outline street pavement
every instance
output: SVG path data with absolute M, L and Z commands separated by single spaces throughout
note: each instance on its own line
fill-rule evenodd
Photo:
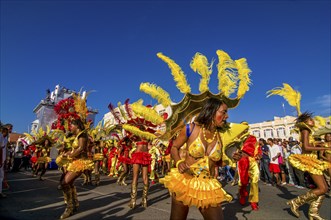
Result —
M 67 219 L 93 220 L 102 219 L 163 220 L 169 219 L 171 206 L 171 198 L 168 191 L 164 188 L 162 184 L 155 184 L 150 187 L 148 198 L 148 207 L 145 209 L 139 206 L 134 209 L 130 209 L 128 205 L 130 198 L 130 188 L 131 178 L 127 180 L 128 186 L 120 186 L 116 184 L 116 179 L 108 176 L 101 176 L 101 184 L 98 186 L 80 186 L 84 179 L 80 178 L 74 182 L 77 188 L 80 205 L 79 212 Z M 27 219 L 40 220 L 49 220 L 58 219 L 65 209 L 63 198 L 62 191 L 57 189 L 61 172 L 57 170 L 48 170 L 45 176 L 45 180 L 41 181 L 31 175 L 31 172 L 25 171 L 13 173 L 7 173 L 8 182 L 11 188 L 3 191 L 7 196 L 6 198 L 0 198 L 0 220 L 23 220 Z M 232 186 L 223 182 L 224 189 L 234 197 L 233 201 L 229 203 L 223 204 L 224 220 L 257 220 L 262 219 L 275 220 L 308 219 L 307 215 L 309 206 L 308 203 L 299 208 L 301 218 L 297 218 L 290 213 L 290 208 L 286 205 L 286 201 L 306 192 L 309 189 L 300 189 L 290 186 L 278 187 L 268 186 L 260 182 L 259 185 L 260 194 L 259 211 L 252 211 L 248 202 L 244 207 L 239 204 L 237 196 L 238 186 Z M 327 196 L 320 210 L 320 215 L 326 219 L 331 219 L 331 213 L 330 198 Z M 203 219 L 198 209 L 191 206 L 187 219 L 197 220 Z M 137 202 L 139 205 L 141 198 L 143 185 L 140 177 L 138 187 L 138 193 Z

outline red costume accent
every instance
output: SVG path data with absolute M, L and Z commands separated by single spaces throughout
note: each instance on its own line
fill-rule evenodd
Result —
M 151 154 L 150 154 L 147 152 L 134 152 L 133 154 L 132 152 L 131 163 L 132 164 L 148 165 L 151 164 L 152 158 L 151 159 Z
M 122 149 L 123 148 L 121 153 L 118 159 L 119 161 L 120 162 L 125 164 L 129 164 L 131 163 L 131 159 L 129 157 L 129 153 L 131 149 L 131 146 L 122 145 Z
M 240 195 L 239 201 L 241 205 L 244 205 L 248 196 L 249 196 L 248 200 L 251 204 L 252 210 L 258 210 L 258 188 L 259 168 L 256 160 L 258 155 L 259 155 L 261 150 L 258 145 L 256 137 L 249 135 L 247 139 L 244 142 L 242 148 L 242 152 L 245 153 L 241 159 L 238 162 L 239 184 L 239 197 Z M 247 190 L 247 187 L 250 182 L 250 194 Z

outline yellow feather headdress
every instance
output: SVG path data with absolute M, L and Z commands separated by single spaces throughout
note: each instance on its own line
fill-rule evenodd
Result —
M 156 125 L 163 123 L 164 120 L 154 109 L 146 107 L 147 106 L 142 105 L 142 100 L 140 100 L 136 102 L 131 104 L 132 109 L 135 115 L 143 118 L 151 122 Z
M 46 139 L 53 144 L 55 143 L 55 139 L 57 139 L 56 133 L 52 131 L 51 130 L 49 126 L 46 126 L 46 130 L 42 130 L 44 129 L 41 127 L 36 131 L 34 130 L 32 131 L 32 135 L 28 133 L 24 133 L 24 134 L 28 141 L 32 143 L 32 144 L 39 145 L 43 145 Z
M 165 107 L 171 106 L 172 113 L 165 122 L 167 131 L 163 136 L 164 139 L 169 139 L 183 127 L 183 121 L 190 121 L 200 110 L 206 101 L 211 97 L 221 99 L 226 103 L 229 108 L 233 108 L 237 106 L 240 100 L 249 89 L 251 83 L 250 76 L 251 70 L 249 69 L 245 58 L 234 60 L 225 52 L 221 50 L 217 50 L 216 54 L 218 55 L 219 62 L 217 66 L 218 72 L 218 86 L 219 92 L 216 94 L 211 93 L 208 86 L 212 72 L 213 61 L 209 64 L 208 59 L 200 53 L 196 53 L 190 64 L 191 69 L 201 75 L 199 87 L 200 94 L 191 94 L 191 90 L 190 86 L 187 82 L 185 75 L 177 63 L 170 58 L 160 53 L 156 55 L 168 65 L 176 83 L 177 88 L 185 95 L 181 102 L 177 103 L 172 103 L 168 93 L 155 84 L 142 83 L 140 86 L 140 90 L 148 94 Z M 237 98 L 230 98 L 230 95 L 237 90 Z
M 153 133 L 157 132 L 156 131 L 156 127 L 164 122 L 164 119 L 151 107 L 147 107 L 143 105 L 143 100 L 141 99 L 129 105 L 129 100 L 127 99 L 124 106 L 119 103 L 117 108 L 113 108 L 111 104 L 109 104 L 109 108 L 111 113 L 113 114 L 114 118 L 117 118 L 116 122 L 126 131 L 136 136 L 150 140 L 157 138 Z M 119 108 L 119 110 L 116 109 Z

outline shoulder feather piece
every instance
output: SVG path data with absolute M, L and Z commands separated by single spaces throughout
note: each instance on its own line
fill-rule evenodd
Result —
M 140 90 L 151 96 L 151 97 L 155 99 L 161 104 L 165 107 L 169 106 L 171 104 L 171 100 L 169 94 L 159 86 L 158 86 L 154 84 L 146 83 L 141 83 L 140 86 Z
M 217 50 L 217 52 L 216 52 L 218 56 L 219 62 L 217 66 L 218 70 L 218 75 L 219 83 L 218 87 L 219 91 L 222 91 L 225 96 L 228 97 L 234 92 L 237 87 L 237 79 L 238 81 L 236 74 L 236 64 L 227 53 L 221 50 Z
M 203 55 L 199 53 L 196 53 L 192 60 L 190 64 L 190 66 L 194 72 L 196 72 L 203 77 L 200 79 L 199 90 L 202 94 L 203 93 L 209 90 L 208 83 L 209 85 L 210 76 L 212 72 L 212 68 L 213 62 L 209 65 L 208 63 L 208 59 Z
M 272 95 L 278 95 L 283 97 L 288 103 L 290 105 L 296 108 L 298 116 L 301 115 L 300 106 L 301 97 L 301 93 L 300 92 L 293 89 L 289 84 L 285 83 L 283 83 L 283 88 L 281 87 L 277 87 L 271 90 L 267 91 L 267 97 L 269 97 Z
M 192 92 L 191 91 L 191 89 L 188 83 L 187 82 L 186 77 L 184 73 L 181 69 L 179 65 L 174 62 L 173 60 L 166 56 L 161 53 L 157 53 L 157 56 L 165 62 L 166 62 L 171 70 L 172 76 L 173 74 L 174 79 L 177 83 L 177 87 L 180 91 L 180 92 L 184 94 Z

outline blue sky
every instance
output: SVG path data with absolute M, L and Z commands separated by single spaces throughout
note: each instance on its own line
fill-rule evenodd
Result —
M 193 93 L 198 93 L 199 75 L 190 69 L 189 64 L 196 51 L 202 53 L 210 60 L 217 59 L 216 50 L 220 49 L 225 51 L 234 59 L 245 57 L 252 72 L 251 77 L 253 84 L 237 108 L 230 110 L 229 121 L 238 122 L 245 120 L 251 123 L 272 120 L 274 116 L 284 116 L 282 105 L 284 100 L 276 95 L 267 99 L 265 92 L 286 82 L 302 93 L 301 107 L 302 111 L 309 110 L 316 114 L 326 116 L 330 115 L 330 1 L 156 1 L 51 1 L 1 1 L 1 81 L 0 120 L 5 123 L 13 123 L 15 132 L 25 132 L 36 117 L 32 110 L 44 97 L 48 88 L 52 90 L 57 84 L 73 90 L 97 90 L 88 97 L 88 105 L 100 111 L 95 121 L 101 120 L 104 114 L 108 112 L 107 105 L 111 102 L 115 104 L 128 98 L 133 102 L 143 97 L 145 104 L 155 104 L 156 101 L 138 90 L 141 82 L 155 83 L 169 92 L 173 101 L 179 102 L 183 96 L 177 89 L 167 65 L 155 55 L 160 52 L 172 58 L 184 70 Z M 217 70 L 215 66 L 209 86 L 212 92 L 217 93 Z M 286 115 L 295 115 L 295 109 L 285 104 Z

